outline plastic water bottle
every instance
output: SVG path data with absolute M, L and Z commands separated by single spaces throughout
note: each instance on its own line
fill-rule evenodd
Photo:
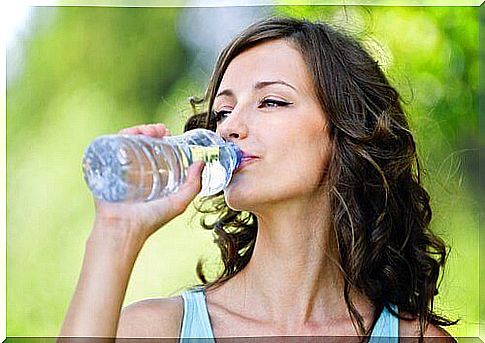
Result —
M 240 163 L 243 154 L 236 145 L 230 142 L 226 142 L 214 132 L 203 129 L 195 129 L 178 136 L 169 136 L 159 139 L 143 135 L 107 135 L 98 137 L 89 145 L 84 154 L 83 165 L 84 178 L 88 186 L 96 198 L 111 202 L 129 202 L 150 201 L 167 195 L 177 191 L 186 179 L 188 167 L 197 160 L 206 161 L 202 177 L 202 191 L 198 194 L 204 196 L 216 194 L 225 188 L 231 180 L 232 174 Z

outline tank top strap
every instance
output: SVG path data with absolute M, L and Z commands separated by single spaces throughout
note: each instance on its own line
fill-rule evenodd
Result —
M 203 287 L 196 287 L 181 293 L 184 301 L 184 310 L 179 342 L 182 343 L 199 342 L 208 343 L 215 343 L 214 337 L 206 304 L 205 291 Z M 398 343 L 399 339 L 399 318 L 392 315 L 386 307 L 384 307 L 373 329 L 369 342 L 372 343 Z M 390 306 L 395 312 L 399 312 L 397 306 L 391 304 Z
M 181 329 L 179 343 L 186 343 L 201 342 L 208 343 L 215 343 L 206 303 L 205 295 L 205 291 L 203 287 L 196 287 L 183 292 L 181 293 L 184 303 L 184 310 Z
M 399 343 L 399 318 L 391 314 L 391 313 L 385 306 L 376 323 L 372 332 L 371 337 L 369 341 L 371 343 Z M 398 309 L 396 305 L 391 304 L 390 306 L 393 311 L 398 312 Z

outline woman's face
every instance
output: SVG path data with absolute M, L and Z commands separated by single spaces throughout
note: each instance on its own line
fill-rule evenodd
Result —
M 223 77 L 214 101 L 213 110 L 220 119 L 217 126 L 217 132 L 226 139 L 235 143 L 248 155 L 233 176 L 232 180 L 225 191 L 225 198 L 228 205 L 235 210 L 246 210 L 256 212 L 262 206 L 293 200 L 307 201 L 321 191 L 320 185 L 328 163 L 329 149 L 329 140 L 326 128 L 326 118 L 313 89 L 313 83 L 303 59 L 299 52 L 284 40 L 275 40 L 255 46 L 243 52 L 231 61 Z

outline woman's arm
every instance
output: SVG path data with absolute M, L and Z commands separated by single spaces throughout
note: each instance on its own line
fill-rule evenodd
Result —
M 156 337 L 171 338 L 175 338 L 174 343 L 178 340 L 181 330 L 183 311 L 183 301 L 182 297 L 178 296 L 177 297 L 161 299 L 148 299 L 136 302 L 124 308 L 121 313 L 116 338 L 151 338 Z
M 128 283 L 136 258 L 142 246 L 141 242 L 129 233 L 129 229 L 121 227 L 95 226 L 85 246 L 85 254 L 81 272 L 75 292 L 59 336 L 90 336 L 111 337 L 115 336 L 120 312 Z
M 59 335 L 65 337 L 81 336 L 86 337 L 115 337 L 120 316 L 120 312 L 131 273 L 138 254 L 145 242 L 154 232 L 184 211 L 200 190 L 203 163 L 197 161 L 189 168 L 186 181 L 177 192 L 161 199 L 148 202 L 134 203 L 120 203 L 114 204 L 95 200 L 96 210 L 96 217 L 94 226 L 85 246 L 85 254 L 81 271 L 77 286 Z M 123 134 L 144 134 L 160 138 L 169 133 L 162 124 L 136 127 L 123 130 Z
M 399 336 L 404 339 L 402 341 L 412 343 L 419 342 L 419 320 L 408 321 L 404 320 L 399 320 Z M 447 343 L 453 343 L 457 341 L 444 329 L 434 325 L 429 324 L 424 334 L 424 342 Z

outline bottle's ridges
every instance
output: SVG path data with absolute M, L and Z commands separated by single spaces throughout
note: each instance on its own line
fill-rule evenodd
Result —
M 203 174 L 204 195 L 211 195 L 219 193 L 231 180 L 233 171 L 240 165 L 242 158 L 242 152 L 234 142 L 226 142 L 215 132 L 203 129 L 199 129 L 194 132 L 189 131 L 180 136 L 168 137 L 159 139 L 141 135 L 107 135 L 99 137 L 85 150 L 85 157 L 95 153 L 101 155 L 95 160 L 84 160 L 91 165 L 83 165 L 84 176 L 89 187 L 95 196 L 106 201 L 144 201 L 153 200 L 175 191 L 185 180 L 186 170 L 193 161 L 190 150 L 188 145 L 193 144 L 203 147 L 216 148 L 218 152 L 217 158 L 208 158 L 206 167 Z M 116 154 L 123 145 L 129 146 L 131 155 L 138 157 L 131 163 L 123 163 L 116 159 Z M 150 174 L 152 182 L 147 181 Z M 158 147 L 165 146 L 165 148 L 155 149 Z M 173 151 L 169 152 L 169 145 Z M 101 178 L 96 180 L 96 175 Z M 138 168 L 134 173 L 134 168 Z

